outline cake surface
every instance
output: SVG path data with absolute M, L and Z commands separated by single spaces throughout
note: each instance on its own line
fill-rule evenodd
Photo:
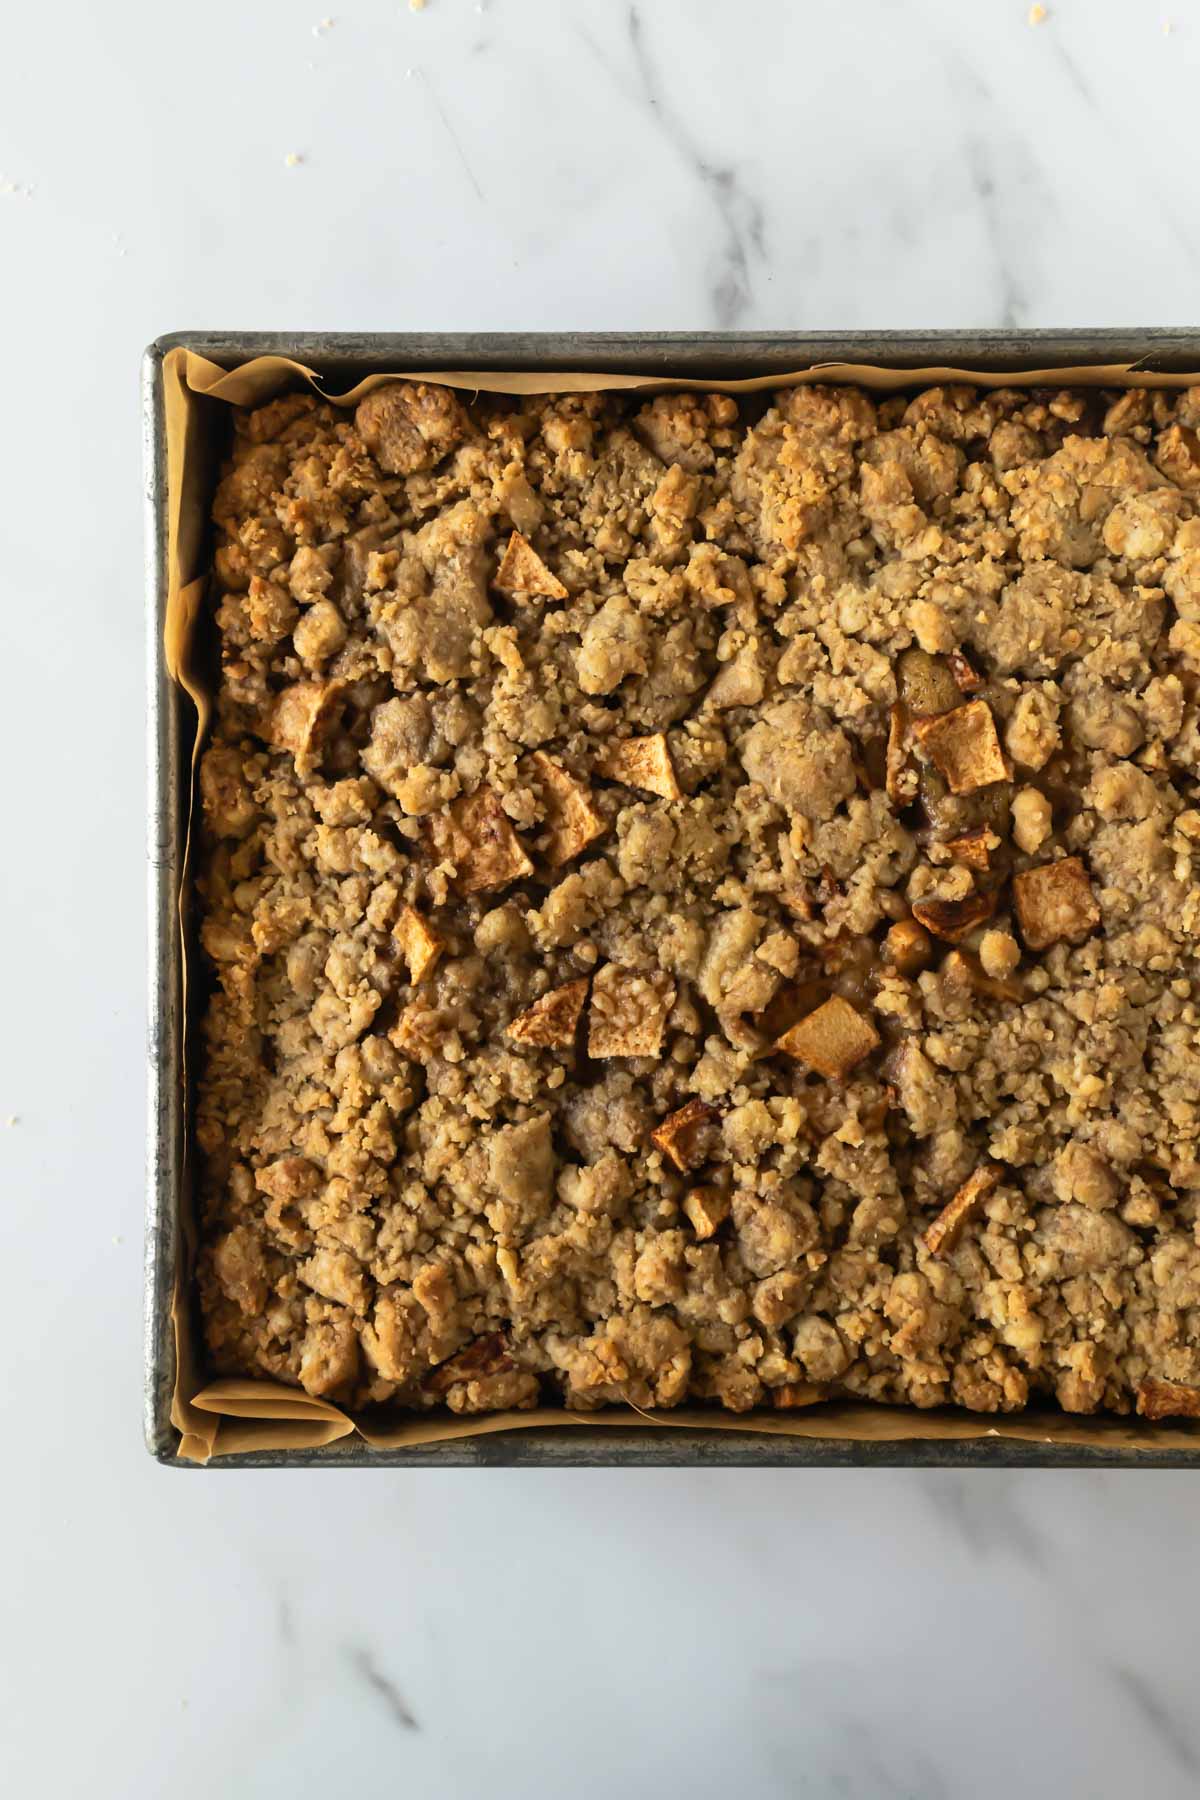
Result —
M 212 1370 L 277 1378 L 350 1407 L 795 1406 L 819 1393 L 996 1412 L 1039 1402 L 1160 1417 L 1200 1410 L 1200 1095 L 1195 953 L 1200 926 L 1200 394 L 930 390 L 911 397 L 807 386 L 759 397 L 578 395 L 509 400 L 395 382 L 346 410 L 294 394 L 242 415 L 214 506 L 220 679 L 199 781 L 203 823 L 197 903 L 207 982 L 196 1112 L 202 1158 L 200 1300 Z

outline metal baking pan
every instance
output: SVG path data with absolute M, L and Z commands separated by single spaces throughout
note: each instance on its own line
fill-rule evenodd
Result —
M 166 676 L 161 649 L 166 589 L 167 504 L 161 363 L 168 350 L 183 346 L 229 368 L 256 355 L 282 354 L 316 368 L 336 387 L 380 368 L 578 369 L 709 378 L 767 375 L 822 362 L 873 362 L 899 368 L 950 364 L 1012 375 L 1029 369 L 1136 362 L 1148 369 L 1182 371 L 1200 368 L 1200 330 L 1076 331 L 807 334 L 408 334 L 182 332 L 162 337 L 147 349 L 143 363 L 143 428 L 147 553 L 147 647 L 149 955 L 147 1194 L 145 1261 L 145 1438 L 153 1457 L 183 1468 L 169 1414 L 176 1370 L 171 1305 L 182 1242 L 179 1207 L 190 1175 L 191 1148 L 184 1140 L 181 1078 L 184 1022 L 177 912 L 193 729 L 190 702 Z M 737 1432 L 579 1428 L 567 1431 L 530 1428 L 396 1451 L 374 1452 L 352 1437 L 321 1449 L 254 1453 L 212 1461 L 210 1468 L 431 1466 L 702 1466 L 1187 1467 L 1195 1460 L 1178 1452 L 981 1439 L 857 1443 Z

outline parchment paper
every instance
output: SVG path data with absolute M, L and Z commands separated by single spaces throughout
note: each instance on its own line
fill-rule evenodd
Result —
M 1200 1454 L 1200 1420 L 1163 1423 L 1032 1410 L 1007 1417 L 823 1399 L 817 1386 L 809 1391 L 808 1409 L 732 1414 L 694 1407 L 655 1413 L 617 1407 L 584 1414 L 551 1408 L 460 1418 L 447 1414 L 358 1420 L 330 1403 L 274 1382 L 233 1378 L 203 1383 L 190 1296 L 196 1237 L 189 1185 L 185 1184 L 173 1319 L 178 1360 L 171 1417 L 182 1436 L 180 1456 L 197 1462 L 255 1451 L 322 1447 L 355 1432 L 370 1446 L 395 1450 L 519 1428 L 682 1428 L 883 1443 L 929 1438 L 960 1441 L 982 1438 Z M 534 394 L 571 391 L 692 389 L 740 393 L 818 382 L 847 382 L 886 392 L 957 382 L 983 387 L 1083 386 L 1181 388 L 1200 383 L 1200 375 L 1143 371 L 1135 364 L 1051 368 L 1001 374 L 940 366 L 906 369 L 838 363 L 816 365 L 784 375 L 723 381 L 572 372 L 398 371 L 370 375 L 342 394 L 329 393 L 315 370 L 278 355 L 258 357 L 230 371 L 193 352 L 177 347 L 163 361 L 168 512 L 168 585 L 163 646 L 167 670 L 196 704 L 198 723 L 193 769 L 207 729 L 211 705 L 191 656 L 208 580 L 203 554 L 215 472 L 213 402 L 256 406 L 289 385 L 304 384 L 331 401 L 349 406 L 375 386 L 396 378 L 438 382 L 473 393 Z M 187 967 L 183 909 L 190 882 L 191 824 L 189 817 L 179 909 L 185 988 Z

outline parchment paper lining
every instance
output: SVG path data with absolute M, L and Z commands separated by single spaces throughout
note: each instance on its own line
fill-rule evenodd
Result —
M 181 1197 L 181 1245 L 172 1311 L 178 1371 L 170 1416 L 181 1434 L 180 1457 L 202 1463 L 215 1456 L 325 1446 L 356 1432 L 371 1447 L 394 1450 L 521 1428 L 683 1428 L 881 1443 L 929 1438 L 960 1441 L 984 1438 L 1118 1449 L 1200 1452 L 1200 1421 L 1150 1425 L 1134 1418 L 1080 1417 L 1039 1410 L 1003 1417 L 943 1409 L 931 1412 L 864 1402 L 823 1401 L 814 1387 L 810 1411 L 735 1415 L 691 1407 L 653 1415 L 631 1407 L 580 1414 L 549 1408 L 460 1419 L 449 1414 L 368 1421 L 285 1385 L 264 1381 L 221 1379 L 202 1385 L 189 1296 L 195 1244 L 188 1183 Z M 169 675 L 185 689 L 198 711 L 194 765 L 209 724 L 210 700 L 191 657 L 208 578 L 203 556 L 214 466 L 207 428 L 212 402 L 256 406 L 298 379 L 335 404 L 350 405 L 375 386 L 396 378 L 435 381 L 474 393 L 533 394 L 573 391 L 690 389 L 744 393 L 814 382 L 850 382 L 885 393 L 949 382 L 985 387 L 1082 386 L 1183 388 L 1200 382 L 1200 375 L 1143 371 L 1135 364 L 1065 367 L 1001 374 L 936 366 L 902 370 L 867 364 L 820 364 L 785 375 L 722 381 L 572 372 L 400 371 L 370 375 L 342 394 L 325 391 L 318 372 L 288 358 L 265 355 L 230 370 L 179 347 L 168 352 L 163 363 L 167 473 L 168 572 L 163 651 Z M 178 915 L 185 986 L 187 965 L 184 903 L 190 880 L 192 818 L 189 814 Z M 187 1108 L 186 1042 L 182 1050 Z

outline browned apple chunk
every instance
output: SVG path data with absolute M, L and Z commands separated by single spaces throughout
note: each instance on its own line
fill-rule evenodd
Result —
M 802 1382 L 788 1382 L 772 1389 L 770 1395 L 772 1406 L 778 1409 L 796 1409 L 815 1404 L 824 1398 L 824 1390 L 815 1384 Z
M 712 1185 L 700 1185 L 688 1190 L 683 1199 L 683 1210 L 698 1238 L 706 1239 L 714 1235 L 720 1225 L 729 1216 L 730 1202 L 728 1195 Z
M 706 1160 L 710 1148 L 711 1128 L 718 1116 L 715 1108 L 699 1099 L 693 1099 L 665 1119 L 651 1134 L 652 1141 L 674 1165 L 678 1171 L 687 1172 L 698 1167 Z
M 1200 1389 L 1175 1382 L 1156 1378 L 1145 1378 L 1137 1386 L 1136 1409 L 1138 1414 L 1152 1420 L 1174 1417 L 1200 1417 Z
M 402 910 L 393 929 L 393 938 L 408 967 L 410 979 L 415 984 L 420 983 L 435 966 L 445 947 L 445 939 L 434 931 L 415 909 L 406 905 Z
M 606 829 L 604 820 L 591 804 L 589 790 L 546 754 L 538 751 L 529 760 L 542 790 L 546 809 L 546 859 L 552 866 L 559 867 L 579 854 Z
M 427 1391 L 442 1395 L 457 1382 L 470 1380 L 512 1369 L 514 1365 L 503 1333 L 493 1332 L 477 1339 L 433 1370 L 423 1384 Z
M 843 1079 L 879 1045 L 880 1039 L 873 1026 L 847 1000 L 835 995 L 789 1029 L 776 1043 L 774 1049 L 794 1058 L 828 1079 Z
M 964 1183 L 924 1233 L 925 1247 L 932 1256 L 947 1255 L 956 1245 L 966 1224 L 977 1212 L 986 1197 L 999 1183 L 1001 1171 L 995 1164 L 984 1164 L 977 1168 Z
M 1039 951 L 1058 941 L 1079 942 L 1090 934 L 1100 922 L 1100 912 L 1093 895 L 1089 877 L 1080 858 L 1075 856 L 1038 866 L 1014 877 L 1013 884 L 1016 912 L 1022 935 L 1029 950 Z
M 974 892 L 959 900 L 948 901 L 935 898 L 913 903 L 913 917 L 927 930 L 937 937 L 956 944 L 993 914 L 996 902 L 993 894 Z
M 537 1048 L 564 1048 L 573 1044 L 579 1019 L 587 994 L 587 978 L 582 978 L 552 989 L 515 1017 L 507 1028 L 507 1035 L 515 1041 Z
M 609 963 L 600 970 L 593 983 L 589 1013 L 588 1052 L 594 1058 L 625 1056 L 655 1057 L 660 1053 L 666 1018 L 675 997 L 675 984 L 661 971 L 648 975 Z
M 977 691 L 983 684 L 983 679 L 975 669 L 966 656 L 959 649 L 949 653 L 947 659 L 951 673 L 960 691 L 970 693 Z
M 991 710 L 985 701 L 976 700 L 935 717 L 916 719 L 912 729 L 919 745 L 945 779 L 954 795 L 970 794 L 980 788 L 1009 777 Z
M 271 719 L 271 741 L 275 746 L 292 754 L 298 775 L 311 773 L 319 760 L 320 747 L 334 724 L 344 690 L 340 681 L 299 681 L 281 691 L 275 703 Z
M 500 889 L 533 873 L 533 865 L 526 854 L 494 790 L 485 784 L 468 796 L 459 797 L 445 812 L 434 815 L 426 822 L 426 833 L 435 856 L 455 866 L 455 884 L 463 894 Z
M 681 796 L 666 737 L 659 733 L 648 737 L 615 742 L 605 749 L 597 760 L 598 773 L 627 786 L 639 788 L 668 800 L 678 800 Z
M 500 591 L 514 598 L 530 598 L 543 597 L 559 600 L 567 598 L 568 590 L 553 574 L 521 533 L 513 530 L 492 584 Z
M 999 847 L 1000 840 L 994 832 L 984 826 L 947 841 L 944 847 L 952 860 L 979 870 L 987 870 L 990 866 L 990 857 L 993 850 Z

